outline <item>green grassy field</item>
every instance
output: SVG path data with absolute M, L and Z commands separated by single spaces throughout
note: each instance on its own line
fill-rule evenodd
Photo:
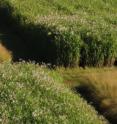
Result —
M 6 63 L 4 64 L 0 64 L 0 123 L 5 124 L 15 123 L 19 124 L 21 123 L 26 124 L 24 123 L 33 124 L 37 123 L 50 124 L 54 123 L 61 124 L 95 124 L 106 124 L 107 122 L 101 117 L 97 116 L 97 114 L 94 109 L 83 100 L 80 96 L 81 95 L 75 95 L 70 89 L 63 85 L 62 81 L 64 80 L 54 71 L 49 71 L 46 67 L 33 64 L 29 63 L 24 63 L 14 64 Z
M 24 123 L 63 124 L 107 124 L 106 120 L 99 116 L 98 112 L 106 117 L 112 124 L 116 124 L 117 120 L 117 99 L 116 101 L 117 94 L 116 90 L 117 88 L 116 82 L 117 80 L 116 75 L 117 73 L 116 68 L 86 68 L 89 67 L 113 66 L 117 62 L 117 0 L 0 0 L 0 123 L 4 124 L 15 123 Z M 34 61 L 39 64 L 42 63 L 57 65 L 58 69 L 52 70 L 47 69 L 46 67 L 24 62 L 20 63 L 9 63 L 19 61 L 17 60 Z M 78 68 L 63 68 L 65 67 L 76 67 Z M 91 105 L 95 106 L 97 113 Z M 76 66 L 86 67 L 84 69 Z M 4 61 L 11 61 L 5 64 Z M 89 102 L 87 103 L 84 99 L 85 99 Z M 64 82 L 67 86 L 63 84 Z
M 19 36 L 23 38 L 24 42 L 22 44 L 28 45 L 29 59 L 34 59 L 34 57 L 36 61 L 41 61 L 58 65 L 71 66 L 76 66 L 80 64 L 82 66 L 104 66 L 102 65 L 108 66 L 113 65 L 116 59 L 117 55 L 116 56 L 117 50 L 117 13 L 117 0 L 91 0 L 93 1 L 87 0 L 76 0 L 72 1 L 64 0 L 65 1 L 59 0 L 60 1 L 52 0 L 51 2 L 48 0 L 43 1 L 41 0 L 27 0 L 23 1 L 17 0 L 2 0 L 0 6 L 2 11 L 1 17 L 4 21 L 7 20 L 6 22 Z M 30 55 L 30 51 L 32 51 L 32 55 Z

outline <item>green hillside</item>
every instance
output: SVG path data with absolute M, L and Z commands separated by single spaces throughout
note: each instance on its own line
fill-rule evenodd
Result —
M 84 66 L 104 66 L 102 65 L 108 66 L 113 65 L 116 59 L 117 55 L 117 13 L 117 1 L 115 0 L 74 0 L 33 0 L 1 0 L 0 3 L 1 13 L 0 15 L 3 21 L 8 25 L 10 25 L 10 28 L 21 37 L 25 42 L 21 45 L 25 44 L 28 48 L 29 58 L 34 60 L 58 65 L 71 66 L 79 65 Z
M 116 68 L 104 68 L 100 69 L 94 68 L 88 68 L 85 66 L 94 67 L 113 66 L 117 64 L 117 0 L 0 0 L 0 123 L 5 124 L 95 124 L 109 124 L 99 113 L 105 116 L 111 124 L 116 124 L 117 116 L 117 109 L 116 91 L 117 87 L 116 82 L 116 75 L 117 73 Z M 70 88 L 62 84 L 64 83 L 70 84 Z M 19 62 L 23 60 L 31 63 Z M 97 113 L 92 106 L 94 106 L 98 112 Z M 85 69 L 78 67 L 80 66 L 85 67 Z M 43 66 L 42 63 L 48 64 Z M 75 90 L 74 94 L 71 89 Z M 91 101 L 87 101 L 89 97 Z M 4 62 L 9 61 L 11 62 Z
M 15 64 L 11 65 L 10 63 L 6 63 L 4 64 L 0 64 L 0 123 L 7 124 L 22 124 L 27 124 L 25 123 L 32 124 L 85 124 L 97 124 L 106 124 L 106 122 L 103 118 L 99 117 L 92 107 L 85 102 L 78 94 L 78 96 L 74 94 L 66 87 L 62 84 L 62 79 L 55 71 L 51 71 L 46 68 L 43 65 L 42 67 L 34 64 L 27 63 L 23 63 Z

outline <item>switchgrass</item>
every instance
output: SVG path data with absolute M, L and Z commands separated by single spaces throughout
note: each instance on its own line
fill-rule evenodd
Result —
M 46 68 L 46 67 L 33 64 L 29 63 L 25 63 L 24 62 L 17 64 L 18 63 L 11 65 L 13 64 L 8 63 L 0 64 L 0 123 L 4 124 L 15 123 L 20 124 L 20 123 L 24 124 L 26 123 L 30 124 L 34 123 L 53 124 L 51 123 L 64 124 L 95 124 L 103 124 L 107 123 L 102 117 L 98 116 L 91 106 L 86 103 L 81 97 L 80 99 L 80 95 L 76 95 L 72 92 L 65 86 L 62 83 L 62 79 L 55 71 L 51 71 Z
M 60 1 L 52 0 L 51 2 L 48 0 L 42 1 L 44 0 L 27 0 L 23 1 L 17 0 L 2 0 L 0 6 L 2 12 L 1 16 L 3 20 L 7 20 L 6 23 L 8 26 L 10 23 L 11 28 L 27 41 L 27 45 L 29 49 L 28 51 L 32 51 L 32 56 L 29 57 L 29 59 L 34 58 L 38 58 L 36 60 L 59 65 L 70 66 L 74 65 L 89 66 L 105 66 L 103 65 L 109 66 L 113 65 L 117 56 L 117 27 L 117 15 L 116 17 L 117 9 L 117 0 L 91 0 L 93 1 L 87 0 L 58 0 Z
M 112 124 L 116 124 L 117 120 L 117 98 L 116 100 L 117 94 L 117 69 L 113 67 L 111 68 L 88 68 L 84 69 L 80 68 L 74 69 L 66 69 L 68 70 L 60 69 L 59 71 L 63 76 L 65 80 L 65 84 L 66 82 L 70 87 L 74 89 L 78 92 L 81 93 L 82 96 L 95 106 L 97 110 L 103 114 Z

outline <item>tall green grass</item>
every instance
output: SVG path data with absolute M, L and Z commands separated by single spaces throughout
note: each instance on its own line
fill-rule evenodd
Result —
M 29 59 L 34 59 L 35 57 L 37 61 L 41 61 L 54 64 L 68 66 L 74 65 L 89 66 L 105 66 L 103 65 L 110 66 L 115 62 L 117 50 L 117 27 L 116 29 L 117 23 L 117 18 L 116 14 L 117 10 L 117 4 L 116 0 L 110 1 L 112 0 L 105 0 L 107 1 L 99 0 L 91 0 L 93 1 L 87 0 L 76 0 L 72 1 L 64 0 L 58 0 L 60 1 L 52 0 L 51 2 L 48 0 L 43 1 L 41 0 L 27 0 L 23 1 L 17 0 L 2 0 L 0 6 L 2 12 L 1 17 L 3 17 L 3 20 L 7 20 L 7 25 L 11 25 L 11 27 L 25 41 L 28 47 L 28 51 L 30 56 Z
M 107 122 L 102 118 L 98 116 L 91 106 L 87 105 L 87 104 L 78 94 L 78 96 L 73 93 L 66 87 L 62 84 L 62 79 L 55 71 L 51 71 L 46 68 L 43 66 L 41 66 L 29 63 L 21 63 L 17 64 L 3 63 L 5 64 L 0 64 L 0 123 L 6 124 L 13 123 L 21 124 L 29 123 L 27 124 L 37 123 L 50 124 L 54 123 L 61 124 L 95 124 L 106 124 Z

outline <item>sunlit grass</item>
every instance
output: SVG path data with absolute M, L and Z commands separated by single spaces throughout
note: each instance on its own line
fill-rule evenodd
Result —
M 0 45 L 0 62 L 9 61 L 12 59 L 12 56 L 10 52 L 1 44 Z
M 55 71 L 51 71 L 46 68 L 43 66 L 41 66 L 29 63 L 23 63 L 16 64 L 11 65 L 13 64 L 8 63 L 0 64 L 0 122 L 4 124 L 15 123 L 20 123 L 25 124 L 25 123 L 56 124 L 95 124 L 106 124 L 106 122 L 102 117 L 98 116 L 97 115 L 97 114 L 91 106 L 86 103 L 80 96 L 81 95 L 76 95 L 68 88 L 62 84 L 62 82 L 61 78 Z

